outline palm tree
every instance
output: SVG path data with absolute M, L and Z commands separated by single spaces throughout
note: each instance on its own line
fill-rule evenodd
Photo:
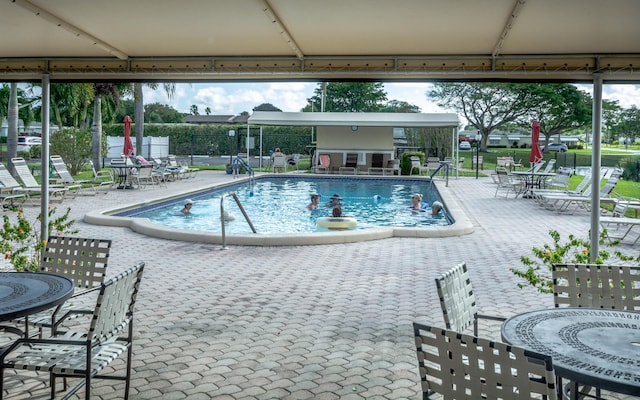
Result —
M 136 140 L 136 155 L 142 155 L 142 145 L 144 134 L 144 116 L 143 85 L 140 81 L 139 82 L 134 83 L 134 119 L 135 123 L 134 127 Z M 175 94 L 175 83 L 164 83 L 163 87 L 170 101 Z M 145 83 L 149 88 L 156 90 L 158 87 L 158 83 Z
M 92 129 L 92 160 L 95 167 L 98 171 L 102 166 L 101 158 L 102 132 L 102 97 L 109 97 L 113 99 L 116 104 L 119 102 L 119 92 L 117 86 L 111 83 L 94 83 L 94 107 Z

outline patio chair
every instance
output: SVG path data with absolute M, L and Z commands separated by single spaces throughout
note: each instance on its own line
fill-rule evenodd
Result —
M 99 182 L 99 186 L 105 188 L 111 188 L 115 182 L 112 173 L 111 169 L 105 169 L 97 170 L 91 159 L 89 163 L 92 169 L 93 174 L 94 178 L 94 181 Z
M 59 306 L 54 310 L 50 309 L 29 315 L 28 319 L 22 318 L 12 321 L 16 323 L 25 324 L 25 333 L 28 337 L 29 326 L 37 327 L 41 338 L 44 328 L 54 328 L 58 317 L 73 310 L 79 314 L 82 309 L 84 314 L 89 314 L 94 310 L 88 310 L 77 302 L 84 296 L 97 290 L 104 281 L 112 240 L 59 236 L 49 236 L 44 249 L 41 265 L 40 272 L 51 273 L 63 276 L 73 281 L 76 289 L 71 299 Z
M 26 168 L 26 171 L 35 182 L 34 186 L 27 187 L 19 183 L 4 166 L 0 167 L 0 182 L 7 188 L 11 188 L 13 192 L 21 193 L 25 194 L 27 200 L 32 204 L 36 204 L 33 199 L 32 196 L 40 195 L 42 191 L 40 185 L 33 177 L 22 157 L 18 159 L 22 161 L 21 168 Z M 61 202 L 64 198 L 66 193 L 66 189 L 62 187 L 49 187 L 50 202 Z M 16 167 L 15 163 L 13 167 Z
M 507 344 L 473 336 L 446 329 L 419 324 L 414 322 L 413 327 L 423 399 L 428 399 L 434 393 L 440 394 L 445 400 L 462 399 L 532 399 L 537 398 L 557 400 L 556 377 L 553 368 L 551 356 L 545 355 Z
M 380 153 L 372 153 L 371 156 L 371 165 L 368 169 L 368 174 L 385 174 L 384 167 L 384 154 Z
M 571 195 L 560 196 L 556 195 L 549 195 L 543 194 L 541 202 L 546 207 L 556 211 L 566 211 L 573 205 L 573 212 L 581 208 L 590 211 L 591 202 L 590 189 L 582 194 L 577 196 Z M 622 172 L 619 170 L 613 172 L 605 184 L 600 189 L 600 202 L 613 204 L 617 202 L 617 198 L 611 196 L 617 183 L 621 176 Z
M 400 175 L 400 160 L 398 159 L 391 159 L 393 160 L 388 160 L 387 163 L 386 168 L 383 169 L 383 174 L 386 175 L 388 174 L 393 175 Z
M 59 179 L 50 179 L 50 182 L 57 184 L 61 183 L 65 185 L 69 188 L 77 188 L 77 192 L 81 193 L 82 185 L 88 185 L 91 190 L 91 194 L 94 195 L 98 193 L 96 187 L 105 184 L 107 182 L 91 180 L 75 180 L 69 171 L 62 157 L 54 155 L 50 157 L 50 162 L 55 172 L 59 177 Z
M 330 172 L 330 169 L 331 159 L 329 154 L 319 154 L 318 157 L 318 163 L 315 167 L 315 172 L 318 173 L 322 170 L 325 174 L 326 173 Z
M 506 317 L 478 314 L 478 309 L 475 297 L 465 262 L 455 266 L 435 279 L 436 286 L 446 328 L 455 330 L 461 332 L 473 325 L 474 336 L 478 336 L 478 319 L 485 319 L 495 321 L 505 321 Z
M 17 157 L 11 159 L 11 163 L 12 163 L 19 180 L 23 182 L 23 187 L 28 188 L 40 188 L 40 183 L 36 180 L 24 158 Z M 71 195 L 73 199 L 79 192 L 82 186 L 80 184 L 72 183 L 70 184 L 65 183 L 61 184 L 49 184 L 50 194 L 52 196 L 52 191 L 58 189 L 65 189 L 65 195 Z
M 513 192 L 516 198 L 524 191 L 525 187 L 525 182 L 522 180 L 514 176 L 509 174 L 507 170 L 503 166 L 496 169 L 495 175 L 497 178 L 498 183 L 494 197 L 497 197 L 500 191 L 505 191 L 505 198 L 509 198 L 509 193 Z
M 287 164 L 292 167 L 295 167 L 297 171 L 298 169 L 298 164 L 300 159 L 300 155 L 298 154 L 292 154 L 294 155 L 289 155 L 287 158 Z
M 422 175 L 423 170 L 428 172 L 428 168 L 422 165 L 421 161 L 419 156 L 412 156 L 410 157 L 411 165 L 410 175 L 413 175 L 415 169 L 416 170 L 418 171 L 418 175 Z
M 137 185 L 137 188 L 140 189 L 144 188 L 148 184 L 152 185 L 156 183 L 156 180 L 159 184 L 159 176 L 154 175 L 153 169 L 151 165 L 147 166 L 142 166 L 142 165 L 138 168 L 131 174 L 130 179 L 133 185 Z
M 345 163 L 345 165 L 340 167 L 339 170 L 340 174 L 344 173 L 348 173 L 357 174 L 358 154 L 356 153 L 347 153 Z
M 274 154 L 273 159 L 272 166 L 272 170 L 274 173 L 281 172 L 286 172 L 287 164 L 287 156 L 284 154 Z
M 552 271 L 554 302 L 555 307 L 567 306 L 572 307 L 583 307 L 613 309 L 632 311 L 640 311 L 640 266 L 625 266 L 590 264 L 552 264 Z
M 101 284 L 90 325 L 78 331 L 70 330 L 47 339 L 19 339 L 4 350 L 0 356 L 0 400 L 4 394 L 4 370 L 10 369 L 46 372 L 50 373 L 51 398 L 55 397 L 57 377 L 68 377 L 81 378 L 80 382 L 67 393 L 64 398 L 69 398 L 84 386 L 86 399 L 91 399 L 91 379 L 125 380 L 124 400 L 128 398 L 131 373 L 134 307 L 145 264 L 141 262 Z M 114 361 L 126 352 L 125 375 L 98 375 Z

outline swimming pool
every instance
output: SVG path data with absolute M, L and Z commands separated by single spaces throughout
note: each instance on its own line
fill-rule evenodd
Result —
M 118 216 L 147 218 L 153 223 L 172 228 L 216 232 L 221 232 L 220 211 L 220 198 L 228 192 L 235 192 L 258 233 L 267 234 L 304 233 L 327 230 L 317 226 L 317 218 L 331 216 L 332 207 L 325 206 L 333 194 L 339 194 L 342 199 L 342 209 L 344 214 L 357 220 L 356 229 L 366 229 L 383 226 L 416 227 L 443 226 L 450 225 L 452 220 L 446 209 L 437 216 L 432 216 L 430 212 L 414 213 L 408 207 L 412 193 L 423 193 L 423 200 L 430 204 L 442 200 L 434 186 L 424 179 L 402 180 L 347 178 L 276 177 L 261 178 L 252 183 L 247 182 L 188 196 L 117 214 Z M 225 223 L 225 232 L 232 234 L 245 234 L 252 233 L 238 206 L 229 196 L 224 199 L 224 209 L 233 215 L 234 219 Z M 312 193 L 320 194 L 320 207 L 311 211 L 306 209 Z M 194 203 L 190 213 L 186 215 L 179 212 L 188 197 Z
M 231 180 L 225 175 L 216 175 L 213 170 L 208 177 L 206 173 L 199 174 L 197 180 L 202 186 L 191 184 L 191 193 L 180 191 L 180 195 L 168 193 L 162 198 L 154 197 L 113 206 L 109 208 L 87 212 L 84 216 L 84 222 L 96 225 L 124 227 L 145 235 L 172 240 L 219 244 L 262 246 L 285 246 L 348 243 L 397 237 L 409 237 L 430 238 L 465 235 L 474 232 L 473 224 L 448 187 L 443 181 L 434 182 L 438 194 L 445 204 L 449 225 L 440 225 L 441 221 L 436 224 L 418 223 L 419 216 L 403 226 L 380 226 L 358 229 L 283 233 L 279 234 L 253 233 L 229 233 L 230 224 L 225 224 L 226 238 L 222 237 L 221 232 L 199 228 L 197 224 L 219 224 L 220 204 L 212 200 L 211 206 L 218 210 L 215 218 L 192 218 L 188 220 L 192 229 L 182 229 L 157 224 L 144 217 L 139 217 L 140 213 L 164 206 L 170 206 L 171 213 L 177 212 L 188 197 L 197 204 L 193 211 L 207 207 L 204 197 L 214 189 L 227 193 L 237 190 L 236 182 L 248 187 L 248 177 Z M 252 195 L 264 202 L 263 194 L 257 185 L 273 178 L 283 179 L 300 178 L 304 180 L 287 181 L 287 192 L 290 187 L 303 186 L 304 194 L 284 198 L 282 202 L 291 203 L 290 207 L 279 207 L 279 211 L 272 217 L 272 223 L 277 224 L 286 220 L 285 213 L 294 213 L 306 216 L 311 220 L 314 216 L 306 208 L 312 190 L 322 194 L 325 199 L 338 191 L 344 198 L 345 208 L 347 201 L 360 200 L 376 207 L 391 207 L 387 200 L 394 196 L 400 199 L 401 208 L 394 207 L 388 214 L 411 218 L 411 213 L 405 213 L 412 192 L 423 192 L 426 201 L 433 201 L 422 189 L 431 184 L 428 178 L 422 178 L 398 176 L 394 177 L 351 177 L 332 175 L 287 174 L 286 176 L 269 174 L 257 176 Z M 390 189 L 386 191 L 376 190 L 375 194 L 349 197 L 349 185 L 362 181 L 367 187 L 376 181 L 400 183 L 406 187 L 405 191 Z M 240 232 L 250 232 L 249 227 L 227 197 L 223 203 L 236 215 L 232 225 L 244 226 Z M 309 180 L 326 185 L 313 188 L 302 182 Z M 317 215 L 324 215 L 330 210 L 322 208 Z M 376 194 L 381 197 L 373 199 Z M 202 207 L 197 205 L 202 201 Z

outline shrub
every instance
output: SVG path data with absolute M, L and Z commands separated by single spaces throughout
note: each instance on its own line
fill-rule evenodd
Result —
M 4 255 L 4 259 L 10 263 L 18 272 L 27 271 L 38 271 L 40 266 L 41 255 L 46 242 L 41 240 L 41 236 L 39 231 L 41 216 L 39 214 L 35 221 L 29 223 L 21 209 L 17 209 L 15 213 L 15 222 L 11 222 L 11 218 L 6 212 L 3 216 L 3 224 L 0 233 L 2 240 L 0 243 L 0 250 Z M 71 228 L 76 220 L 69 220 L 70 207 L 64 214 L 55 218 L 56 208 L 49 207 L 48 216 L 49 217 L 47 237 L 55 230 L 58 235 L 74 234 L 78 231 Z
M 579 263 L 604 264 L 608 261 L 613 261 L 620 264 L 640 264 L 640 256 L 636 257 L 626 255 L 618 251 L 611 251 L 606 247 L 600 250 L 594 262 L 591 262 L 590 241 L 569 235 L 567 243 L 561 243 L 560 233 L 552 229 L 549 234 L 553 240 L 552 244 L 545 244 L 541 247 L 533 247 L 532 251 L 536 259 L 525 256 L 521 256 L 521 261 L 526 269 L 511 268 L 512 273 L 526 281 L 517 285 L 521 288 L 529 284 L 542 293 L 553 293 L 553 283 L 550 273 L 553 264 L 564 263 Z M 599 243 L 604 246 L 606 237 L 606 229 L 600 233 Z M 609 246 L 616 246 L 619 242 L 613 241 Z

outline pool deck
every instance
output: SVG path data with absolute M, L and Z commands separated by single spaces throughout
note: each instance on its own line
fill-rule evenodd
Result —
M 532 246 L 550 242 L 549 229 L 557 229 L 564 238 L 570 233 L 585 237 L 589 227 L 589 215 L 581 211 L 571 215 L 543 210 L 529 199 L 495 198 L 492 178 L 451 178 L 448 188 L 474 228 L 472 233 L 460 236 L 431 238 L 399 237 L 353 243 L 307 246 L 229 246 L 224 251 L 219 244 L 176 241 L 147 237 L 123 227 L 91 225 L 81 220 L 86 213 L 167 195 L 176 195 L 203 185 L 228 182 L 234 178 L 221 172 L 201 172 L 193 179 L 169 183 L 168 187 L 126 191 L 112 190 L 107 194 L 66 200 L 59 209 L 70 205 L 80 236 L 113 239 L 108 272 L 109 277 L 141 260 L 147 264 L 136 307 L 133 371 L 130 399 L 421 399 L 411 321 L 444 326 L 433 278 L 460 261 L 468 264 L 481 313 L 509 316 L 524 311 L 553 307 L 552 295 L 541 295 L 531 288 L 520 289 L 509 268 L 520 265 L 520 255 L 529 255 Z M 17 377 L 8 371 L 5 387 L 10 399 L 47 398 L 48 390 L 41 379 L 21 379 L 31 374 L 21 371 Z M 121 399 L 125 384 L 112 381 L 93 381 L 93 399 Z M 499 324 L 489 323 L 480 327 L 484 335 L 499 340 Z M 26 215 L 32 219 L 39 211 L 37 207 L 26 207 Z M 614 395 L 609 398 L 630 399 L 635 397 Z M 633 248 L 625 243 L 620 248 L 628 252 Z

